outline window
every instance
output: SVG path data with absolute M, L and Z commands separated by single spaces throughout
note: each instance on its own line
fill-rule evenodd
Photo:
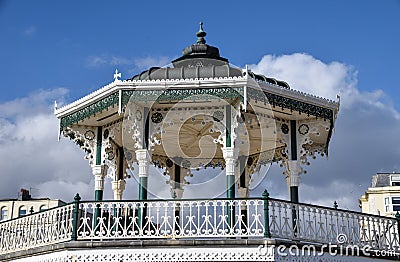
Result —
M 400 186 L 400 175 L 391 175 L 390 178 L 391 182 L 391 186 Z
M 28 213 L 27 212 L 26 207 L 22 206 L 19 208 L 19 217 L 24 216 Z
M 8 211 L 7 207 L 3 207 L 1 208 L 0 217 L 0 221 L 3 221 L 8 219 Z
M 389 197 L 386 197 L 385 200 L 385 212 L 390 212 L 390 206 Z
M 46 205 L 42 205 L 41 207 L 40 205 L 40 211 L 43 211 L 47 209 Z
M 393 211 L 400 211 L 400 197 L 392 197 L 392 201 Z

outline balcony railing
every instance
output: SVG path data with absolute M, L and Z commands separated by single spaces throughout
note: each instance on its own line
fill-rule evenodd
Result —
M 73 213 L 74 207 L 72 203 L 64 206 L 51 209 L 38 213 L 7 221 L 0 223 L 0 254 L 4 254 L 13 252 L 56 243 L 68 241 L 71 239 L 72 229 Z
M 319 206 L 304 204 L 295 204 L 288 201 L 269 198 L 267 194 L 260 198 L 235 199 L 159 200 L 137 201 L 81 201 L 77 197 L 74 202 L 64 206 L 0 223 L 0 254 L 4 254 L 62 242 L 87 240 L 94 241 L 102 241 L 124 239 L 190 239 L 275 238 L 286 240 L 304 241 L 308 243 L 349 245 L 361 247 L 368 245 L 372 248 L 382 250 L 399 251 L 399 219 L 383 217 Z
M 356 212 L 305 204 L 294 204 L 288 201 L 269 199 L 269 222 L 270 232 L 272 237 L 323 244 L 355 245 L 361 248 L 368 245 L 372 249 L 392 251 L 399 251 L 399 218 L 392 218 L 377 216 Z
M 221 199 L 213 200 L 193 200 L 129 202 L 84 202 L 80 204 L 80 224 L 77 230 L 77 240 L 103 240 L 115 238 L 127 239 L 138 238 L 142 239 L 153 238 L 172 238 L 215 238 L 238 237 L 264 237 L 263 199 L 237 199 L 233 200 Z

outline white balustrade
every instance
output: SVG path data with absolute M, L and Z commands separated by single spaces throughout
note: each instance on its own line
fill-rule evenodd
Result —
M 142 201 L 132 202 L 81 202 L 80 207 L 80 218 L 78 229 L 78 240 L 89 239 L 99 239 L 103 240 L 117 238 L 125 239 L 136 238 L 144 239 L 149 238 L 194 238 L 198 239 L 205 238 L 248 237 L 262 237 L 264 233 L 263 199 L 257 199 L 229 200 L 215 199 L 212 200 Z M 242 214 L 241 209 L 244 206 L 248 216 Z
M 291 240 L 297 240 L 315 243 L 338 245 L 354 245 L 360 247 L 368 246 L 373 249 L 382 250 L 399 250 L 399 231 L 397 219 L 392 218 L 377 216 L 356 212 L 305 204 L 295 204 L 288 201 L 269 199 L 269 220 L 271 236 Z
M 350 245 L 360 247 L 368 246 L 374 249 L 381 250 L 399 251 L 399 225 L 396 219 L 331 208 L 305 204 L 296 204 L 283 200 L 259 198 L 249 198 L 245 199 L 207 199 L 128 201 L 81 201 L 34 214 L 0 223 L 0 255 L 73 240 L 73 235 L 79 240 L 101 241 L 105 240 L 140 239 L 216 239 L 249 238 L 262 239 L 269 234 L 273 238 L 301 241 L 308 243 Z M 264 204 L 268 202 L 268 214 L 269 228 L 265 227 L 265 215 Z M 79 207 L 76 213 L 76 228 L 74 221 L 74 206 Z
M 66 241 L 71 239 L 73 211 L 73 204 L 51 209 L 38 213 L 0 223 L 0 254 L 3 254 L 52 244 Z

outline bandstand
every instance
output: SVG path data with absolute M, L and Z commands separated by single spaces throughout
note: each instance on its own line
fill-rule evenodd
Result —
M 190 170 L 211 167 L 218 167 L 225 170 L 227 182 L 226 187 L 226 198 L 235 198 L 237 190 L 239 198 L 249 197 L 248 189 L 252 174 L 259 170 L 262 165 L 278 162 L 284 167 L 284 173 L 290 192 L 290 197 L 293 202 L 298 202 L 298 190 L 301 174 L 306 173 L 301 166 L 310 164 L 308 158 L 315 158 L 315 154 L 327 155 L 329 143 L 340 104 L 336 102 L 295 91 L 285 82 L 253 73 L 248 69 L 242 69 L 232 66 L 227 59 L 220 56 L 218 48 L 206 44 L 205 38 L 206 34 L 201 27 L 197 35 L 197 43 L 185 48 L 181 57 L 172 61 L 171 65 L 161 68 L 151 68 L 129 79 L 121 81 L 118 71 L 114 74 L 114 82 L 77 101 L 56 110 L 55 114 L 60 119 L 60 132 L 85 150 L 95 178 L 95 200 L 103 200 L 104 179 L 106 175 L 111 177 L 115 200 L 121 199 L 130 170 L 136 163 L 138 167 L 139 187 L 139 200 L 147 200 L 147 181 L 149 164 L 165 169 L 170 178 L 171 194 L 176 194 L 177 199 L 183 196 L 185 176 L 190 174 Z
M 297 256 L 279 256 L 278 246 L 303 246 L 307 243 L 314 243 L 322 256 L 299 256 L 304 261 L 332 261 L 333 256 L 327 253 L 323 245 L 332 243 L 341 244 L 350 243 L 360 247 L 370 245 L 383 250 L 398 249 L 398 220 L 319 206 L 300 204 L 298 194 L 301 177 L 313 157 L 328 155 L 328 149 L 340 103 L 294 90 L 286 82 L 254 73 L 247 67 L 243 69 L 231 65 L 227 59 L 220 56 L 219 49 L 207 44 L 201 23 L 196 43 L 185 48 L 181 56 L 164 67 L 154 67 L 125 80 L 121 80 L 121 75 L 116 69 L 113 82 L 78 100 L 55 110 L 60 126 L 60 135 L 67 137 L 84 150 L 95 180 L 94 200 L 81 200 L 77 194 L 74 201 L 63 207 L 27 216 L 24 221 L 16 220 L 0 224 L 2 234 L 0 258 L 6 261 L 64 261 L 289 261 Z M 249 189 L 255 174 L 264 166 L 275 162 L 280 164 L 289 189 L 290 201 L 274 199 L 265 191 L 262 196 L 250 196 Z M 199 199 L 184 198 L 188 176 L 201 176 L 211 168 L 220 169 L 225 177 L 226 183 L 218 185 L 225 195 Z M 160 169 L 171 194 L 170 198 L 162 199 L 154 191 L 149 198 L 149 177 L 153 176 L 150 165 Z M 130 190 L 126 185 L 126 179 L 137 179 L 139 196 L 136 200 L 123 199 L 123 191 Z M 103 199 L 104 183 L 111 180 L 114 199 Z M 368 257 L 352 256 L 338 261 L 367 261 Z M 18 240 L 4 240 L 22 233 L 24 237 Z M 341 235 L 347 238 L 342 243 Z

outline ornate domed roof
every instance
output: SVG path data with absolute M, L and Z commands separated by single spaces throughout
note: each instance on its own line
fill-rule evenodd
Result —
M 231 66 L 228 60 L 229 59 L 221 57 L 218 48 L 207 44 L 204 37 L 208 34 L 203 29 L 203 24 L 201 21 L 199 30 L 196 34 L 197 38 L 197 42 L 183 49 L 182 56 L 172 61 L 173 67 L 153 67 L 138 74 L 132 77 L 130 80 L 151 80 L 174 79 L 190 79 L 209 78 L 232 77 L 244 76 L 246 73 L 239 68 Z M 281 86 L 286 88 L 290 88 L 286 82 L 267 77 L 249 72 L 249 76 L 259 81 L 262 81 Z
M 229 63 L 227 59 L 220 56 L 218 48 L 207 44 L 205 39 L 206 33 L 203 29 L 203 23 L 200 21 L 200 28 L 196 35 L 198 38 L 196 43 L 185 48 L 182 52 L 182 56 L 172 61 L 173 67 L 168 67 L 162 68 L 158 67 L 154 67 L 139 74 L 134 76 L 131 80 L 145 80 L 168 79 L 179 79 L 202 78 L 229 77 L 243 76 L 242 70 L 240 68 L 232 67 Z
M 205 39 L 206 33 L 203 29 L 203 24 L 204 23 L 200 22 L 200 28 L 196 35 L 198 38 L 196 44 L 193 44 L 187 47 L 182 51 L 182 55 L 180 58 L 176 59 L 172 62 L 175 67 L 190 66 L 194 64 L 192 60 L 196 60 L 200 64 L 205 59 L 209 60 L 208 63 L 212 62 L 213 65 L 219 65 L 228 64 L 228 59 L 221 57 L 218 48 L 213 46 L 207 45 Z

